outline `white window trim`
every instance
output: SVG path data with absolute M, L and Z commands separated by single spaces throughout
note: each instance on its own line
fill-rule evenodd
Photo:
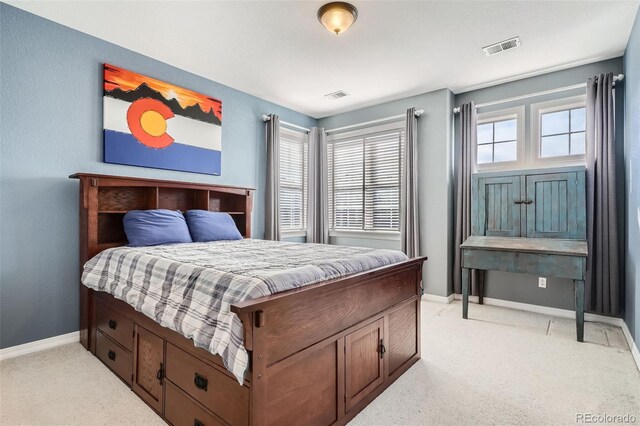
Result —
M 364 136 L 369 136 L 393 130 L 405 131 L 405 123 L 404 119 L 400 119 L 379 125 L 363 127 L 353 130 L 342 132 L 328 133 L 326 143 L 334 143 Z M 400 241 L 400 231 L 374 230 L 360 230 L 333 228 L 329 228 L 329 237 L 338 237 L 355 238 L 372 239 L 389 240 Z M 328 175 L 328 158 L 324 160 L 325 176 Z M 326 200 L 328 206 L 329 200 Z
M 514 170 L 520 169 L 525 167 L 527 163 L 527 156 L 525 136 L 525 105 L 521 106 L 478 114 L 475 131 L 477 136 L 477 125 L 498 121 L 506 120 L 515 118 L 517 130 L 516 134 L 517 156 L 517 160 L 493 163 L 489 163 L 477 164 L 477 151 L 478 147 L 476 135 L 476 142 L 473 148 L 472 157 L 475 172 L 485 171 Z
M 578 96 L 537 103 L 531 105 L 531 141 L 529 144 L 529 152 L 530 164 L 534 167 L 552 167 L 565 166 L 584 165 L 586 160 L 585 154 L 561 156 L 555 157 L 540 157 L 541 147 L 541 118 L 542 114 L 558 111 L 566 110 L 585 107 L 586 103 L 586 95 L 580 95 Z
M 308 143 L 308 139 L 309 137 L 308 133 L 287 128 L 280 126 L 279 130 L 281 139 L 283 134 L 287 135 L 289 139 L 293 139 L 301 143 Z M 304 225 L 304 219 L 303 221 L 304 227 L 301 229 L 281 230 L 281 237 L 305 237 L 305 239 L 307 235 L 308 223 Z M 308 191 L 308 187 L 303 186 L 303 205 L 302 207 L 303 211 L 307 209 L 307 203 L 304 203 L 304 192 Z M 304 216 L 308 221 L 308 212 L 304 212 Z M 308 164 L 302 166 L 307 168 L 307 174 L 308 172 Z
M 281 231 L 281 236 L 286 238 L 291 237 L 306 237 L 307 235 L 307 231 L 305 230 L 284 230 L 286 231 Z
M 341 238 L 339 237 L 349 238 L 372 239 L 387 240 L 396 241 L 400 241 L 400 231 L 367 230 L 354 230 L 334 229 L 329 230 L 329 236 L 334 237 Z

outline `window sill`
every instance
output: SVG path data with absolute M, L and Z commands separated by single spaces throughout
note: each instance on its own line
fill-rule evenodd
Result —
M 294 237 L 306 237 L 308 233 L 304 230 L 297 230 L 295 231 L 282 231 L 281 233 L 281 237 L 285 238 Z
M 349 230 L 329 230 L 329 237 L 342 237 L 351 238 L 370 239 L 387 240 L 396 241 L 400 241 L 400 233 L 397 231 L 371 231 Z

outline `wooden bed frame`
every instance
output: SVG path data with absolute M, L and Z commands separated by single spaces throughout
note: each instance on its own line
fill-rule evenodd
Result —
M 224 367 L 221 358 L 193 345 L 192 341 L 164 327 L 107 293 L 93 291 L 80 284 L 80 342 L 126 383 L 142 399 L 170 424 L 195 426 L 226 425 L 244 425 L 345 424 L 382 392 L 420 358 L 420 306 L 422 265 L 426 258 L 416 258 L 404 262 L 232 305 L 232 311 L 238 315 L 244 327 L 244 341 L 250 357 L 250 370 L 242 387 Z M 244 237 L 251 237 L 252 189 L 224 186 L 78 173 L 71 176 L 80 180 L 80 265 L 103 250 L 127 244 L 121 219 L 128 210 L 162 208 L 179 210 L 198 209 L 230 212 Z

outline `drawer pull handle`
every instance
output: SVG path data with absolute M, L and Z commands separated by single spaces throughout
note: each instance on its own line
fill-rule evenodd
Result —
M 524 203 L 524 201 L 522 200 L 517 200 L 513 202 L 515 203 L 513 204 L 515 204 L 519 205 Z
M 527 205 L 529 205 L 533 203 L 533 200 L 529 199 L 525 200 L 522 202 Z
M 203 422 L 197 419 L 194 419 L 194 426 L 205 426 Z
M 117 327 L 117 322 L 114 320 L 109 320 L 108 323 L 109 328 L 115 330 Z
M 202 390 L 207 391 L 208 382 L 207 378 L 197 373 L 195 373 L 194 383 L 197 388 Z
M 108 358 L 113 361 L 115 361 L 116 358 L 116 354 L 113 350 L 109 350 L 108 353 Z
M 158 371 L 156 376 L 160 383 L 161 385 L 163 382 L 164 373 L 163 368 L 163 363 L 160 363 L 160 368 Z

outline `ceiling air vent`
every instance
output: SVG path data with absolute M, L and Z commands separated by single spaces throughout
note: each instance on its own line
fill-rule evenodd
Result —
M 520 46 L 520 41 L 519 37 L 515 37 L 498 43 L 483 47 L 483 50 L 486 56 L 490 56 Z
M 342 90 L 340 90 L 335 92 L 327 94 L 324 95 L 325 98 L 333 100 L 336 99 L 342 98 L 348 96 L 349 96 L 349 94 Z

